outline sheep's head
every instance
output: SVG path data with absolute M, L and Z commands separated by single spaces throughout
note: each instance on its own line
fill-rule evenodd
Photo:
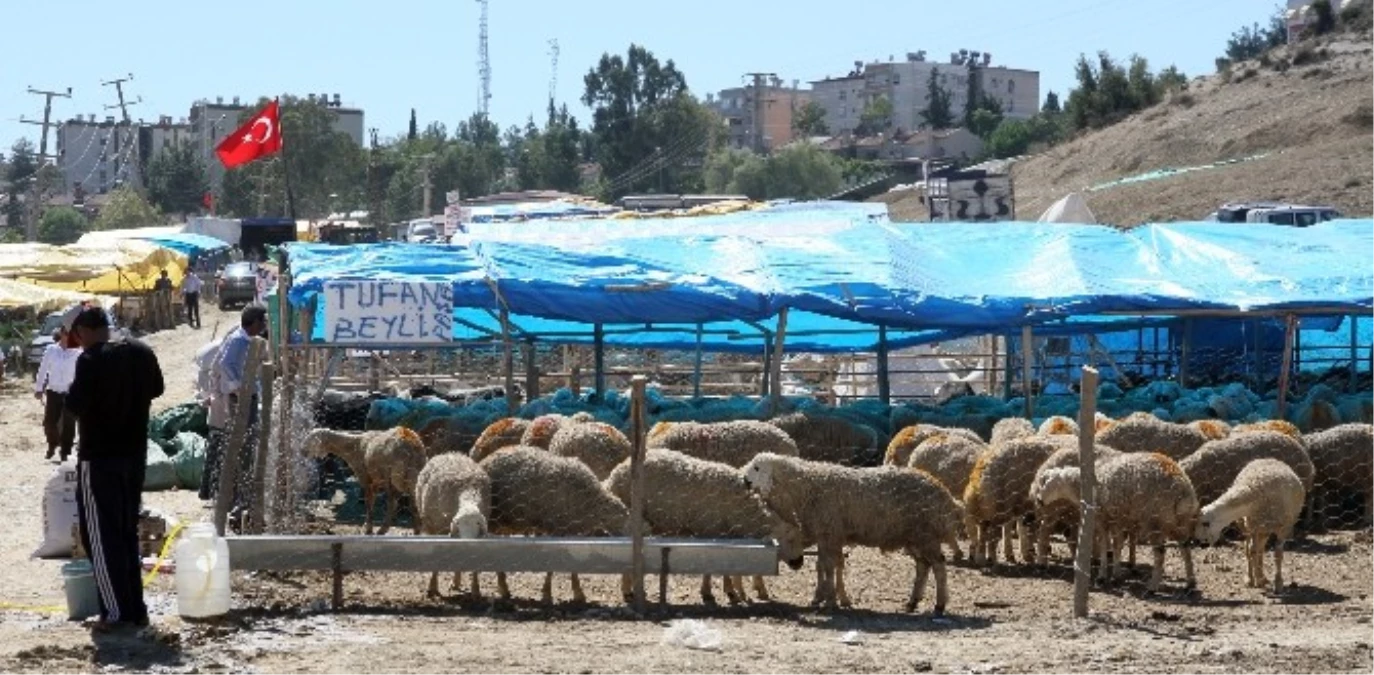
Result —
M 1031 497 L 1037 508 L 1060 501 L 1076 501 L 1079 496 L 1079 489 L 1080 471 L 1078 467 L 1059 467 L 1041 472 L 1036 478 L 1031 488 Z
M 450 536 L 455 538 L 468 539 L 484 538 L 488 531 L 488 523 L 486 517 L 474 506 L 465 506 L 456 514 L 451 523 L 450 530 Z
M 327 436 L 332 432 L 326 429 L 315 429 L 305 436 L 303 447 L 303 452 L 307 457 L 316 458 L 321 458 L 329 454 L 326 441 Z
M 1100 433 L 1110 428 L 1116 424 L 1115 420 L 1099 411 L 1095 413 L 1094 423 L 1095 431 Z
M 1039 435 L 1076 435 L 1078 432 L 1077 424 L 1072 420 L 1064 416 L 1056 415 L 1045 420 L 1040 427 L 1038 431 Z
M 1194 531 L 1194 538 L 1213 545 L 1219 540 L 1222 533 L 1231 523 L 1231 519 L 1225 517 L 1212 506 L 1202 509 Z
M 741 469 L 742 478 L 746 486 L 761 496 L 767 498 L 773 487 L 775 466 L 781 460 L 780 456 L 764 453 L 757 455 Z
M 787 565 L 790 569 L 797 570 L 801 568 L 804 561 L 803 554 L 807 543 L 800 528 L 780 518 L 775 518 L 771 529 L 778 546 L 778 558 Z

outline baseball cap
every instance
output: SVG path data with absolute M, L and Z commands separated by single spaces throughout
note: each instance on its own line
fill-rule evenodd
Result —
M 109 327 L 109 322 L 104 310 L 99 307 L 91 306 L 82 308 L 75 308 L 64 315 L 64 324 L 70 330 L 77 327 L 84 327 L 90 329 Z

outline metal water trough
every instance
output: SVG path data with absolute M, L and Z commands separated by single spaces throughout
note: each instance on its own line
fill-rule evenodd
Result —
M 333 609 L 342 607 L 342 582 L 345 572 L 364 570 L 412 572 L 476 571 L 497 572 L 542 572 L 596 574 L 628 574 L 632 568 L 632 538 L 609 538 L 496 537 L 466 540 L 434 536 L 381 537 L 369 536 L 254 535 L 226 537 L 232 570 L 327 570 L 333 572 Z M 777 575 L 777 553 L 774 543 L 748 539 L 725 540 L 644 538 L 643 569 L 660 574 L 660 603 L 666 604 L 666 579 L 669 574 L 706 575 Z

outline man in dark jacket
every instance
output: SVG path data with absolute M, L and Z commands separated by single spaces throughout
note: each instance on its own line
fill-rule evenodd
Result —
M 100 308 L 86 308 L 70 317 L 70 326 L 84 349 L 77 361 L 75 377 L 66 397 L 66 408 L 77 416 L 79 433 L 77 499 L 81 541 L 89 552 L 99 593 L 101 613 L 96 629 L 148 625 L 148 615 L 142 592 L 138 534 L 141 493 L 146 467 L 147 429 L 152 401 L 164 393 L 164 383 L 157 357 L 147 345 L 130 338 L 110 341 L 108 318 Z

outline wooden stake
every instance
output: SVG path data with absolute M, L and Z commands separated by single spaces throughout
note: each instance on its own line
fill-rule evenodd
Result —
M 1023 414 L 1028 420 L 1033 417 L 1034 407 L 1033 402 L 1034 398 L 1032 376 L 1033 354 L 1033 335 L 1031 326 L 1027 325 L 1022 327 L 1021 343 L 1022 351 Z
M 232 506 L 236 483 L 241 469 L 241 453 L 246 437 L 251 408 L 250 403 L 256 389 L 259 368 L 265 352 L 266 341 L 261 338 L 252 338 L 246 358 L 243 379 L 236 394 L 239 402 L 232 412 L 235 419 L 223 451 L 213 521 L 219 536 L 225 536 L 228 514 Z
M 770 365 L 770 377 L 771 389 L 770 393 L 771 407 L 773 414 L 777 414 L 780 410 L 783 387 L 781 373 L 788 314 L 788 307 L 783 307 L 779 312 Z
M 637 375 L 632 378 L 631 423 L 632 438 L 630 526 L 630 535 L 632 539 L 632 559 L 631 570 L 634 608 L 641 614 L 645 611 L 645 593 L 644 582 L 645 566 L 643 557 L 644 541 L 644 522 L 643 518 L 645 493 L 644 480 L 644 469 L 646 437 L 647 430 L 645 417 L 647 376 Z
M 1075 562 L 1074 617 L 1085 618 L 1088 613 L 1089 592 L 1091 585 L 1091 565 L 1096 523 L 1095 422 L 1098 373 L 1095 369 L 1084 366 L 1080 381 L 1079 440 L 1080 491 L 1082 511 Z
M 1287 397 L 1290 381 L 1290 372 L 1293 361 L 1293 349 L 1299 321 L 1295 315 L 1290 314 L 1285 316 L 1285 332 L 1278 384 L 1277 415 L 1281 419 L 1287 419 Z

